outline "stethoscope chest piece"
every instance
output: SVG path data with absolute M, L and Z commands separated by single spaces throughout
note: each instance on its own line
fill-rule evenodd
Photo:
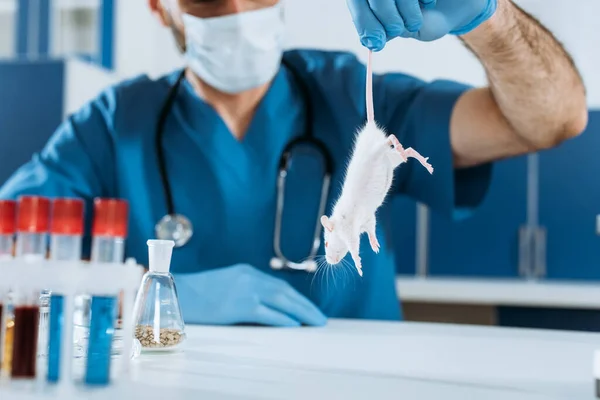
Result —
M 193 234 L 193 228 L 191 222 L 185 216 L 178 214 L 174 214 L 170 215 L 166 215 L 156 224 L 155 228 L 157 239 L 164 240 L 171 240 L 175 242 L 175 247 L 182 247 L 189 241 Z

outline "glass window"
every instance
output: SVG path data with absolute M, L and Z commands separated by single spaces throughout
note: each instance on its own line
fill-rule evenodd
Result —
M 101 0 L 54 0 L 51 14 L 52 18 L 51 29 L 51 46 L 53 55 L 58 56 L 82 56 L 94 61 L 99 61 L 100 57 L 99 39 L 101 31 L 100 22 Z
M 16 40 L 15 35 L 16 30 L 17 0 L 0 0 L 0 58 L 9 58 L 14 56 L 15 52 L 15 44 Z

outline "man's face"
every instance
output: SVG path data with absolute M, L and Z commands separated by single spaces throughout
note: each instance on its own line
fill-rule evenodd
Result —
M 281 0 L 149 0 L 149 4 L 151 9 L 159 18 L 162 24 L 172 29 L 178 46 L 183 53 L 185 50 L 185 34 L 183 24 L 182 14 L 186 13 L 201 18 L 208 18 L 221 16 L 255 10 L 267 7 L 273 6 Z

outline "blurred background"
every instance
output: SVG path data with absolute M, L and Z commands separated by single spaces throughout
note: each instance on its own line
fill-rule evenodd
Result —
M 554 33 L 574 58 L 587 86 L 590 117 L 587 132 L 553 150 L 497 163 L 491 188 L 483 206 L 474 218 L 464 221 L 449 221 L 408 199 L 396 199 L 391 239 L 396 249 L 399 293 L 407 320 L 600 331 L 600 241 L 596 217 L 600 212 L 600 187 L 595 171 L 600 171 L 600 94 L 600 36 L 595 28 L 600 9 L 598 0 L 581 0 L 576 3 L 564 0 L 521 0 L 514 1 L 537 18 Z M 13 171 L 43 146 L 61 120 L 112 83 L 141 74 L 156 77 L 184 64 L 174 45 L 170 31 L 162 27 L 149 12 L 146 0 L 0 0 L 0 182 L 4 182 Z M 446 78 L 477 85 L 485 85 L 484 71 L 476 60 L 455 37 L 448 37 L 432 43 L 396 39 L 373 59 L 376 72 L 398 70 L 427 80 Z M 344 0 L 283 0 L 286 8 L 288 47 L 308 47 L 351 51 L 365 59 Z

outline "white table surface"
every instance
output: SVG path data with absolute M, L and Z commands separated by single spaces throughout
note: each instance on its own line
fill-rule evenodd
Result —
M 396 285 L 399 298 L 404 301 L 437 303 L 442 304 L 471 304 L 476 305 L 542 307 L 593 309 L 600 310 L 600 282 L 547 281 L 549 280 L 530 281 L 522 279 L 496 279 L 421 277 L 401 275 L 397 277 Z
M 189 337 L 186 350 L 176 354 L 144 355 L 134 361 L 132 373 L 133 384 L 120 383 L 111 388 L 73 396 L 61 396 L 60 399 L 127 399 L 131 398 L 148 399 L 299 399 L 351 399 L 490 400 L 594 399 L 593 359 L 595 350 L 600 348 L 600 334 L 417 323 L 392 323 L 338 320 L 330 320 L 327 327 L 319 328 L 187 327 Z M 31 398 L 48 398 L 40 395 Z

